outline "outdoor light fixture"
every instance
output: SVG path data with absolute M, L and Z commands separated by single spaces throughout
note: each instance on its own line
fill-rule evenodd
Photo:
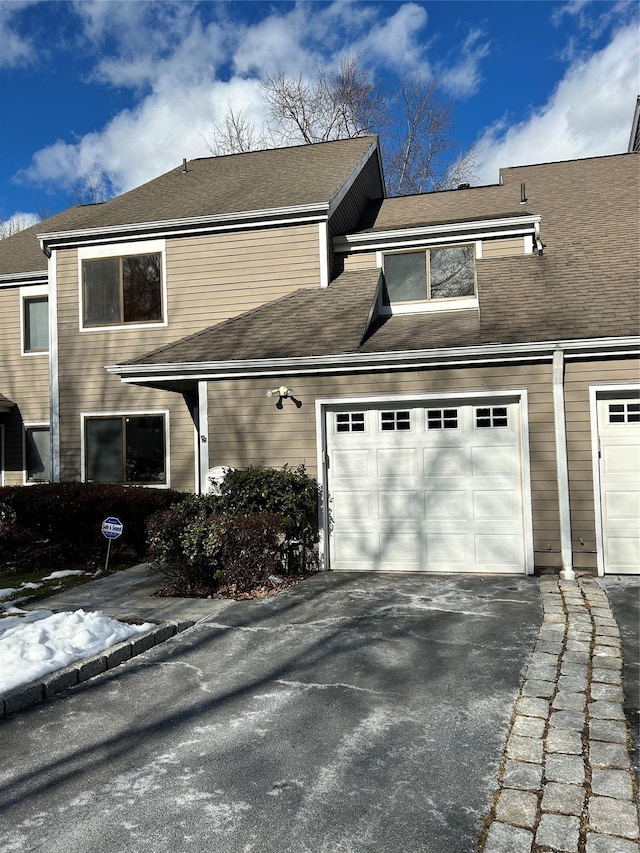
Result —
M 278 395 L 278 401 L 276 404 L 276 408 L 281 409 L 283 408 L 283 400 L 287 398 L 291 399 L 298 409 L 302 406 L 302 402 L 294 397 L 293 390 L 285 386 L 281 386 L 277 388 L 267 390 L 266 395 L 269 398 L 275 395 Z

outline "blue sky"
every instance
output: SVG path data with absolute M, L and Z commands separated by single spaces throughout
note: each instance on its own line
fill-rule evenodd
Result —
M 56 0 L 0 0 L 0 220 L 53 214 L 75 202 L 74 188 L 97 182 L 112 193 L 127 190 L 180 164 L 183 157 L 207 156 L 213 122 L 222 120 L 229 102 L 259 123 L 261 117 L 260 80 L 278 73 L 312 76 L 318 67 L 336 68 L 343 56 L 357 54 L 369 72 L 393 89 L 400 73 L 436 78 L 453 109 L 455 138 L 460 153 L 477 144 L 476 183 L 496 183 L 501 166 L 625 152 L 640 82 L 640 5 L 622 0 L 609 2 L 532 0 L 411 2 L 347 0 L 328 2 L 199 2 L 163 0 Z

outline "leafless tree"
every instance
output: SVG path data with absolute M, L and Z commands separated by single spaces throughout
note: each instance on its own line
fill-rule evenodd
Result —
M 71 203 L 83 205 L 88 204 L 95 204 L 107 200 L 110 196 L 100 176 L 91 175 L 83 179 L 75 182 L 71 185 L 72 196 Z
M 411 78 L 403 79 L 393 104 L 393 120 L 387 133 L 381 135 L 388 192 L 392 195 L 404 195 L 445 188 L 452 185 L 451 175 L 449 169 L 450 156 L 455 150 L 451 107 L 439 96 L 438 84 L 434 81 L 426 81 L 419 75 Z
M 403 195 L 454 186 L 472 176 L 474 157 L 472 152 L 456 158 L 451 107 L 441 97 L 437 83 L 417 76 L 403 78 L 397 90 L 391 93 L 384 92 L 380 81 L 373 81 L 356 57 L 343 61 L 335 73 L 319 68 L 314 79 L 292 78 L 283 73 L 266 79 L 261 88 L 268 117 L 260 132 L 242 111 L 235 113 L 230 105 L 223 124 L 214 126 L 213 137 L 207 144 L 212 154 L 216 155 L 303 143 L 313 143 L 376 134 L 380 136 L 389 195 Z
M 34 217 L 18 214 L 5 221 L 0 218 L 0 240 L 11 236 L 35 224 Z
M 242 110 L 235 112 L 230 102 L 223 123 L 214 123 L 214 134 L 210 141 L 205 140 L 206 145 L 214 156 L 241 153 L 270 147 L 270 141 L 266 130 L 258 131 L 255 122 L 248 119 L 246 112 Z
M 315 80 L 306 81 L 300 76 L 294 79 L 281 75 L 267 78 L 262 88 L 271 119 L 269 125 L 272 136 L 280 136 L 284 143 L 297 142 L 310 143 L 362 136 L 374 133 L 385 121 L 387 106 L 379 85 L 372 84 L 364 70 L 359 66 L 356 58 L 342 61 L 338 72 L 327 72 L 323 69 L 318 69 Z

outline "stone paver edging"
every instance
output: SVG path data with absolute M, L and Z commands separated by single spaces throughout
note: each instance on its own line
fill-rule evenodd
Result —
M 640 852 L 637 789 L 630 758 L 630 734 L 623 708 L 622 653 L 620 634 L 605 592 L 592 576 L 563 581 L 556 576 L 544 576 L 539 580 L 545 615 L 513 714 L 492 809 L 479 840 L 479 853 L 630 853 Z
M 111 669 L 165 641 L 192 626 L 194 621 L 169 621 L 151 630 L 114 645 L 91 657 L 78 661 L 30 683 L 18 686 L 12 690 L 0 695 L 0 718 L 21 710 L 53 696 L 57 693 L 84 682 L 101 673 Z

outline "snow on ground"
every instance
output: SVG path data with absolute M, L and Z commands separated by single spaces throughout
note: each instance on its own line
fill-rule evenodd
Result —
M 89 612 L 81 610 L 53 614 L 51 610 L 39 610 L 26 613 L 13 606 L 8 612 L 17 614 L 0 619 L 0 694 L 67 666 L 72 663 L 95 655 L 115 644 L 156 627 L 150 623 L 139 625 L 122 623 L 97 611 Z

